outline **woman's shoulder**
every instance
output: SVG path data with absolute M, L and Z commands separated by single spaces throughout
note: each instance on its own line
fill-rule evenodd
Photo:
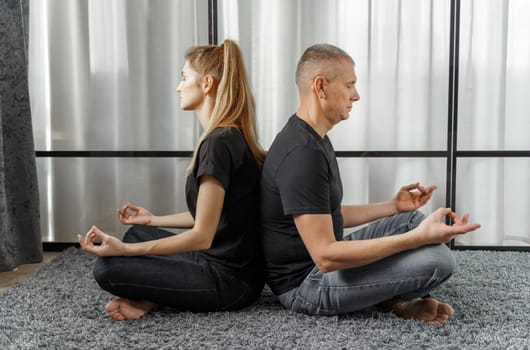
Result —
M 223 167 L 230 166 L 237 168 L 255 163 L 255 161 L 240 130 L 236 128 L 222 127 L 218 127 L 211 131 L 203 140 L 198 151 L 198 158 L 201 163 L 208 160 L 213 160 L 212 164 L 222 165 Z
M 215 144 L 221 143 L 224 144 L 232 144 L 236 143 L 237 144 L 244 140 L 243 136 L 239 128 L 233 127 L 218 127 L 213 130 L 205 137 L 205 141 Z

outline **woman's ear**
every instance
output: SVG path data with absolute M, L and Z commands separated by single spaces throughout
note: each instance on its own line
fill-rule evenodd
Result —
M 211 75 L 207 74 L 208 75 L 205 75 L 202 81 L 202 88 L 205 94 L 207 94 L 212 91 L 213 88 L 214 90 L 215 81 Z

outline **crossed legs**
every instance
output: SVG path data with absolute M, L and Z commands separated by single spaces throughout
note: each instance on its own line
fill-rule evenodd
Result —
M 279 296 L 280 302 L 287 308 L 304 313 L 320 315 L 334 315 L 357 311 L 376 305 L 382 306 L 384 310 L 392 312 L 401 317 L 436 323 L 444 323 L 454 312 L 451 306 L 425 295 L 449 278 L 455 267 L 454 257 L 446 245 L 440 244 L 403 252 L 362 267 L 323 273 L 315 267 L 308 275 L 299 287 Z M 382 220 L 343 238 L 347 240 L 356 240 L 369 239 L 406 232 L 417 226 L 424 218 L 423 214 L 416 211 L 397 215 Z

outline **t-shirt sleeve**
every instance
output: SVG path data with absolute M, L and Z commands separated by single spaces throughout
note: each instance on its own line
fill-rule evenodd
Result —
M 222 140 L 222 138 L 215 137 L 205 138 L 199 148 L 197 159 L 197 170 L 195 175 L 198 180 L 202 176 L 212 176 L 218 180 L 227 191 L 230 183 L 231 165 L 231 158 L 229 149 L 226 144 Z
M 278 170 L 277 175 L 277 182 L 283 207 L 284 215 L 305 214 L 327 214 L 331 213 L 330 204 L 330 190 L 329 186 L 330 180 L 329 168 L 327 160 L 322 151 L 313 149 L 306 149 L 301 147 L 292 151 L 284 160 Z

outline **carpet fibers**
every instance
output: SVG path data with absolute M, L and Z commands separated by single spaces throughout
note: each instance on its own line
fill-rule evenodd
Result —
M 443 325 L 432 325 L 421 322 L 401 319 L 393 315 L 374 309 L 338 317 L 315 317 L 292 313 L 281 308 L 267 288 L 256 304 L 241 311 L 198 314 L 161 309 L 135 321 L 114 321 L 105 314 L 104 306 L 111 296 L 98 288 L 90 273 L 95 259 L 72 247 L 38 270 L 30 277 L 0 295 L 0 349 L 27 349 L 40 348 L 63 349 L 117 349 L 121 348 L 162 349 L 407 349 L 530 349 L 530 252 L 455 251 L 458 267 L 451 279 L 432 293 L 434 297 L 449 303 L 455 308 L 455 315 Z

